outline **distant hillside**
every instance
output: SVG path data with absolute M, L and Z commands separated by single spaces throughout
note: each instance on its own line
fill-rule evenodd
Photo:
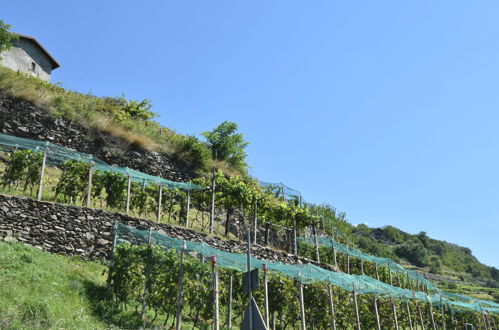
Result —
M 362 224 L 352 228 L 351 238 L 360 248 L 369 253 L 399 261 L 407 268 L 417 269 L 425 273 L 427 277 L 437 282 L 445 281 L 439 284 L 447 289 L 456 290 L 460 287 L 464 287 L 471 284 L 489 288 L 481 291 L 489 295 L 488 299 L 499 301 L 499 272 L 497 268 L 484 265 L 474 256 L 469 248 L 463 247 L 443 241 L 432 239 L 424 232 L 414 235 L 409 234 L 391 226 L 380 228 L 371 228 Z

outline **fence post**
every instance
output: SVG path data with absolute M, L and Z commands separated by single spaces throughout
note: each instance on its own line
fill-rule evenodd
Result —
M 300 278 L 299 281 L 299 297 L 300 301 L 301 319 L 301 326 L 302 330 L 306 330 L 305 310 L 304 302 L 303 285 L 303 284 Z
M 184 271 L 184 256 L 186 248 L 186 242 L 184 239 L 181 251 L 180 260 L 180 265 L 178 285 L 178 292 L 176 304 L 176 323 L 175 321 L 176 330 L 180 330 L 181 328 L 182 317 L 183 299 L 183 293 Z
M 320 263 L 320 255 L 318 239 L 317 234 L 316 226 L 315 221 L 312 225 L 313 232 L 314 236 L 315 243 L 316 261 Z
M 480 303 L 479 305 L 481 310 L 481 314 L 484 325 L 484 329 L 487 330 L 487 322 L 486 320 L 484 311 L 482 306 L 481 305 Z
M 355 286 L 354 283 L 352 283 L 353 287 L 353 296 L 355 311 L 356 324 L 356 328 L 357 330 L 361 330 L 361 326 L 359 313 L 358 306 L 357 298 L 357 294 L 355 290 Z
M 393 315 L 394 316 L 395 328 L 397 330 L 399 329 L 398 324 L 397 312 L 395 302 L 394 302 L 392 297 L 390 297 L 390 301 L 392 305 Z
M 46 142 L 46 146 L 44 151 L 43 154 L 41 169 L 39 185 L 39 187 L 37 195 L 37 200 L 40 201 L 42 200 L 43 183 L 44 179 L 46 163 L 48 149 L 49 143 L 50 142 Z
M 131 177 L 132 176 L 128 175 L 127 191 L 126 202 L 126 213 L 128 216 L 130 208 L 130 203 L 131 185 Z M 127 169 L 128 171 L 128 168 Z
M 298 251 L 297 234 L 297 226 L 296 217 L 294 217 L 293 220 L 293 237 L 294 251 L 294 255 L 298 257 Z
M 265 236 L 265 245 L 268 246 L 269 234 L 269 228 L 270 230 L 269 226 L 270 226 L 268 222 L 266 223 Z
M 186 221 L 185 228 L 187 228 L 189 227 L 189 223 L 190 207 L 190 190 L 187 190 L 187 195 L 186 212 Z
M 228 301 L 228 306 L 227 321 L 227 325 L 228 329 L 231 329 L 232 325 L 232 306 L 233 286 L 233 275 L 232 272 L 229 276 L 229 289 L 228 296 L 229 294 Z
M 254 218 L 253 222 L 254 226 L 254 233 L 253 244 L 258 244 L 257 241 L 257 225 L 258 221 L 257 216 L 257 206 L 258 202 L 259 201 L 255 200 L 254 207 Z
M 443 330 L 446 330 L 446 326 L 445 313 L 443 302 L 442 296 L 440 293 L 440 303 L 442 318 L 442 326 Z
M 423 316 L 420 306 L 417 300 L 415 300 L 415 303 L 418 311 L 419 317 L 420 325 L 422 329 L 423 330 L 425 330 Z
M 413 330 L 412 318 L 411 317 L 410 305 L 409 298 L 406 302 L 406 306 L 407 310 L 408 318 L 410 330 Z
M 435 322 L 433 313 L 432 304 L 430 300 L 429 299 L 428 297 L 428 303 L 430 315 L 432 325 L 433 329 L 433 330 L 437 330 Z
M 333 330 L 336 330 L 336 325 L 335 314 L 334 303 L 333 299 L 332 286 L 329 279 L 328 287 L 329 299 L 329 305 L 331 317 L 331 325 Z
M 335 247 L 335 242 L 333 239 L 332 244 L 334 260 L 334 263 L 336 271 L 340 271 L 340 269 L 338 267 L 337 259 L 337 255 Z
M 219 295 L 218 288 L 218 274 L 216 268 L 216 256 L 212 254 L 212 267 L 213 285 L 213 289 L 214 309 L 213 326 L 214 330 L 219 330 L 219 300 L 218 293 Z
M 448 304 L 449 311 L 451 316 L 451 323 L 454 329 L 456 329 L 456 326 L 454 318 L 454 314 L 452 309 L 450 305 Z
M 160 184 L 159 186 L 158 202 L 157 211 L 157 222 L 160 222 L 161 220 L 161 215 L 162 197 L 163 188 Z
M 379 281 L 379 278 L 378 265 L 379 264 L 375 263 L 375 267 L 376 275 L 377 280 Z
M 213 165 L 212 170 L 212 176 L 211 195 L 211 201 L 210 220 L 210 234 L 213 234 L 214 230 L 214 226 L 215 208 L 215 191 L 216 187 L 215 172 L 215 168 Z
M 264 289 L 265 307 L 265 311 L 266 323 L 267 329 L 270 329 L 270 325 L 269 318 L 270 320 L 269 313 L 269 309 L 268 290 L 268 272 L 267 265 L 265 264 L 263 264 L 264 280 Z
M 93 165 L 94 163 L 92 159 L 93 156 L 90 156 L 90 164 L 88 176 L 88 183 L 86 203 L 86 207 L 88 208 L 90 207 L 91 199 L 92 182 L 93 174 Z
M 374 295 L 374 305 L 376 317 L 377 326 L 377 330 L 381 330 L 381 328 L 379 312 L 378 308 L 377 299 L 376 295 Z

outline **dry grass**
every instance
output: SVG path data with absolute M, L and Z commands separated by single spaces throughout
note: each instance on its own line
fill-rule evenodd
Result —
M 121 108 L 115 98 L 107 97 L 97 97 L 93 95 L 79 93 L 62 88 L 59 84 L 52 84 L 24 74 L 15 72 L 7 68 L 0 66 L 0 92 L 22 99 L 49 110 L 54 116 L 66 118 L 87 127 L 103 131 L 123 139 L 129 144 L 134 144 L 142 148 L 167 154 L 185 163 L 202 174 L 208 170 L 212 164 L 211 154 L 205 144 L 194 138 L 178 134 L 172 130 L 161 126 L 156 122 L 149 120 L 140 120 L 122 119 L 119 115 Z M 230 167 L 226 165 L 220 167 L 230 171 Z
M 157 144 L 153 141 L 150 137 L 135 133 L 131 131 L 127 130 L 122 127 L 112 123 L 113 122 L 108 122 L 108 124 L 101 127 L 101 130 L 114 136 L 119 137 L 131 144 L 134 144 L 142 148 L 150 150 L 157 150 L 158 148 Z

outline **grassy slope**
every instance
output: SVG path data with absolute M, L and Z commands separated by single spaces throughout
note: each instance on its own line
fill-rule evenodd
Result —
M 37 249 L 14 243 L 0 242 L 0 328 L 8 328 L 21 329 L 54 327 L 55 328 L 92 329 L 106 328 L 106 324 L 92 313 L 92 300 L 87 294 L 89 289 L 103 285 L 105 278 L 102 274 L 104 267 L 96 263 L 81 261 L 77 259 L 48 254 Z
M 6 242 L 0 241 L 0 329 L 136 329 L 144 327 L 137 308 L 140 312 L 140 301 L 135 306 L 129 305 L 120 307 L 109 300 L 106 288 L 106 267 L 98 263 L 86 261 L 74 257 L 70 258 L 42 251 L 38 249 L 15 242 Z M 147 310 L 145 328 L 157 328 L 164 325 L 165 319 L 164 315 L 159 315 L 156 319 L 154 312 Z M 182 325 L 182 329 L 192 329 L 194 324 L 192 319 L 188 318 L 188 311 L 186 307 Z M 167 321 L 166 328 L 171 327 L 174 320 L 171 316 Z M 196 328 L 208 329 L 210 325 L 199 323 Z
M 178 134 L 167 127 L 163 127 L 154 120 L 145 120 L 134 118 L 124 115 L 120 97 L 99 97 L 89 94 L 78 93 L 61 87 L 59 83 L 53 84 L 13 71 L 0 65 L 0 92 L 18 98 L 29 101 L 41 107 L 48 109 L 55 117 L 62 117 L 78 123 L 86 127 L 106 132 L 119 137 L 130 144 L 135 144 L 147 149 L 163 153 L 191 167 L 201 175 L 208 173 L 212 165 L 228 173 L 236 175 L 242 173 L 237 169 L 233 168 L 223 161 L 213 161 L 211 152 L 205 143 L 193 136 Z

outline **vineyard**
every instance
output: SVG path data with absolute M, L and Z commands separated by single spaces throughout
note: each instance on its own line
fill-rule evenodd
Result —
M 418 273 L 406 269 L 389 259 L 372 256 L 353 247 L 347 236 L 349 228 L 343 214 L 328 206 L 304 203 L 299 193 L 282 185 L 266 184 L 249 178 L 227 177 L 221 172 L 214 172 L 211 178 L 198 178 L 189 183 L 174 182 L 133 170 L 109 165 L 93 157 L 46 142 L 33 141 L 0 134 L 1 180 L 3 192 L 28 195 L 41 200 L 108 209 L 202 231 L 230 239 L 247 239 L 249 233 L 251 242 L 286 250 L 293 254 L 307 257 L 328 266 L 329 270 L 308 264 L 290 265 L 253 259 L 253 266 L 262 270 L 260 278 L 261 288 L 255 292 L 255 298 L 269 327 L 282 329 L 303 327 L 314 328 L 446 328 L 463 327 L 467 323 L 487 329 L 497 328 L 499 304 L 442 291 Z M 108 287 L 113 301 L 123 309 L 134 308 L 143 320 L 155 325 L 174 323 L 179 328 L 182 318 L 187 318 L 200 328 L 236 326 L 241 323 L 249 299 L 241 290 L 245 260 L 243 256 L 218 250 L 198 242 L 184 242 L 150 231 L 142 231 L 116 224 L 115 243 L 108 279 Z

